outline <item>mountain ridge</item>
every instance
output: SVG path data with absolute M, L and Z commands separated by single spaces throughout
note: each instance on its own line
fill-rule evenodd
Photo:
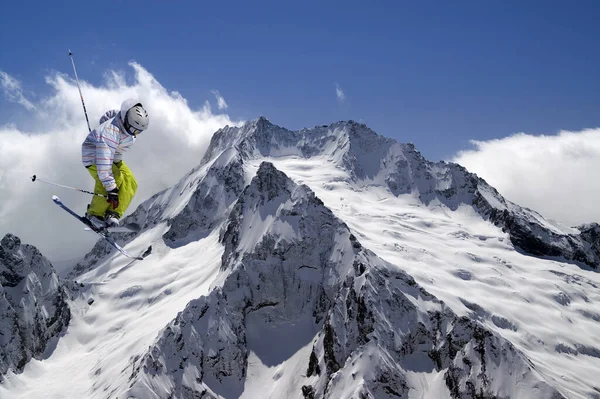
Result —
M 570 261 L 582 263 L 594 269 L 598 269 L 600 262 L 599 226 L 596 222 L 574 228 L 567 228 L 548 221 L 534 211 L 519 206 L 507 200 L 483 179 L 468 171 L 460 165 L 443 161 L 435 163 L 426 160 L 412 144 L 402 144 L 379 135 L 365 125 L 352 121 L 342 121 L 329 125 L 293 131 L 274 125 L 263 116 L 240 127 L 226 127 L 216 132 L 203 159 L 203 163 L 217 153 L 231 147 L 237 148 L 243 158 L 268 157 L 277 154 L 295 155 L 307 158 L 324 153 L 337 165 L 348 170 L 352 179 L 362 184 L 384 183 L 394 195 L 416 193 L 421 201 L 426 204 L 438 199 L 451 209 L 455 209 L 461 203 L 473 205 L 483 218 L 487 219 L 508 233 L 514 245 L 535 256 L 561 256 Z

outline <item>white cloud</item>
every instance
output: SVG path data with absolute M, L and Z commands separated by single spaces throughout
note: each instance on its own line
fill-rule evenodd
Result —
M 340 86 L 338 85 L 340 84 L 336 84 L 336 94 L 337 98 L 339 101 L 343 101 L 345 100 L 345 96 L 344 92 Z
M 220 94 L 218 90 L 213 90 L 212 92 L 215 96 L 217 100 L 219 110 L 223 110 L 228 108 L 228 106 L 225 100 Z
M 4 92 L 8 100 L 20 104 L 30 111 L 36 107 L 30 101 L 25 98 L 22 92 L 21 83 L 17 80 L 5 72 L 0 71 L 0 86 Z
M 83 232 L 80 224 L 54 205 L 50 197 L 55 193 L 82 215 L 91 199 L 89 195 L 44 184 L 40 182 L 32 183 L 30 177 L 35 174 L 43 179 L 88 190 L 93 189 L 93 181 L 81 163 L 80 146 L 88 132 L 76 83 L 65 75 L 56 73 L 46 77 L 46 82 L 53 90 L 50 96 L 31 106 L 32 130 L 23 132 L 13 121 L 0 121 L 0 238 L 9 232 L 18 236 L 26 243 L 33 244 L 52 260 L 75 258 L 86 253 L 96 239 L 92 233 Z M 159 191 L 176 183 L 190 170 L 199 164 L 214 132 L 225 125 L 239 125 L 226 114 L 214 114 L 206 104 L 199 110 L 193 110 L 179 93 L 167 91 L 148 71 L 138 64 L 130 63 L 134 75 L 131 84 L 127 84 L 124 74 L 112 71 L 106 74 L 104 83 L 100 86 L 94 86 L 84 81 L 80 81 L 92 129 L 96 126 L 101 115 L 109 109 L 118 109 L 125 98 L 139 98 L 149 112 L 150 128 L 140 135 L 136 143 L 123 157 L 136 176 L 139 184 L 138 192 L 128 212 L 134 211 L 138 204 Z
M 593 221 L 600 222 L 600 129 L 590 129 L 577 132 L 562 131 L 556 136 L 535 136 L 521 133 L 502 139 L 486 141 L 471 141 L 476 149 L 459 152 L 453 160 L 483 178 L 509 200 L 538 211 L 545 216 L 571 226 Z

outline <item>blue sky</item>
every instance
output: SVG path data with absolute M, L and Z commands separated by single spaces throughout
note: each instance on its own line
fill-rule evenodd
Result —
M 453 2 L 309 1 L 131 2 L 22 2 L 0 2 L 0 69 L 21 82 L 25 92 L 38 99 L 51 90 L 43 80 L 50 71 L 73 73 L 65 50 L 72 48 L 80 78 L 95 84 L 101 83 L 108 69 L 128 70 L 128 61 L 137 61 L 168 89 L 180 92 L 193 107 L 200 107 L 218 89 L 229 105 L 227 112 L 233 119 L 249 119 L 264 115 L 276 124 L 295 129 L 347 119 L 363 121 L 379 133 L 404 142 L 414 142 L 424 155 L 431 160 L 447 158 L 470 145 L 468 141 L 506 137 L 517 132 L 554 134 L 563 129 L 576 130 L 600 126 L 600 79 L 597 74 L 600 63 L 600 3 L 589 1 L 463 1 Z M 0 97 L 0 124 L 10 123 L 26 110 Z M 345 93 L 343 102 L 336 95 L 336 84 Z

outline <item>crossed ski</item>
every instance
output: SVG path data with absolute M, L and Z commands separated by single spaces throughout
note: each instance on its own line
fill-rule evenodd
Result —
M 134 256 L 128 252 L 110 237 L 108 235 L 108 231 L 99 229 L 92 224 L 87 218 L 80 216 L 75 212 L 68 207 L 55 195 L 52 198 L 55 204 L 67 212 L 86 226 L 86 228 L 94 232 L 101 237 L 113 247 L 125 256 L 132 259 L 138 260 L 142 260 L 152 252 L 152 246 L 150 246 L 143 252 L 141 256 Z

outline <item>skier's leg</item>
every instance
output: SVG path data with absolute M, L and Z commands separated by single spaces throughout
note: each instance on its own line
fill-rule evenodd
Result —
M 98 196 L 93 196 L 93 197 L 87 212 L 90 215 L 99 216 L 97 217 L 103 218 L 106 211 L 110 205 L 105 198 Z M 86 168 L 91 175 L 95 181 L 94 192 L 104 195 L 108 195 L 98 176 L 96 164 L 91 166 Z
M 114 211 L 119 215 L 120 219 L 126 211 L 136 193 L 138 186 L 136 179 L 131 171 L 124 161 L 121 161 L 113 165 L 113 171 L 119 190 L 119 206 Z

